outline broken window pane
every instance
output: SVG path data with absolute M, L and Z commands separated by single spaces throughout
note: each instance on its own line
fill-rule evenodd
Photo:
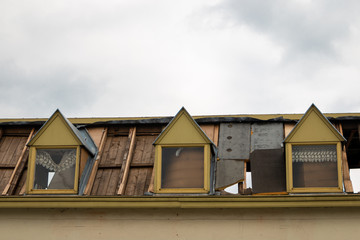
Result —
M 76 160 L 76 149 L 37 149 L 36 154 L 35 174 L 34 181 L 34 189 L 74 189 L 74 184 Z
M 338 187 L 338 181 L 337 154 L 336 145 L 293 145 L 292 148 L 293 174 L 293 187 Z
M 204 147 L 162 147 L 162 157 L 161 180 L 161 188 L 204 188 Z

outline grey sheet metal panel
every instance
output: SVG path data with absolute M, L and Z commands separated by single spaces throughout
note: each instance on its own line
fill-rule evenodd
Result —
M 250 123 L 221 123 L 220 126 L 218 156 L 221 159 L 249 159 L 250 145 Z
M 251 140 L 251 151 L 265 149 L 278 149 L 282 147 L 283 137 L 283 123 L 253 123 L 251 131 L 252 131 Z
M 242 160 L 224 159 L 220 159 L 222 160 L 217 161 L 216 177 L 216 181 L 215 188 L 218 189 L 222 189 L 233 184 L 238 182 L 244 179 L 244 161 Z

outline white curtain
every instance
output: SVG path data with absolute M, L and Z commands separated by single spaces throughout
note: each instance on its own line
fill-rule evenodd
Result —
M 292 146 L 292 161 L 295 162 L 337 162 L 337 154 L 336 145 L 298 145 L 296 146 Z
M 53 160 L 50 154 L 45 150 L 38 150 L 36 156 L 36 164 L 40 165 L 51 171 L 58 172 L 64 171 L 65 170 L 75 165 L 76 161 L 76 150 L 71 149 L 65 152 L 59 164 L 56 164 Z

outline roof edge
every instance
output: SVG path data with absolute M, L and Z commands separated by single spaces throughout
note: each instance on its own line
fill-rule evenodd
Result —
M 179 208 L 199 209 L 204 208 L 293 208 L 312 207 L 316 208 L 321 207 L 360 207 L 360 194 L 353 194 L 351 195 L 341 195 L 301 196 L 286 195 L 268 196 L 246 196 L 236 197 L 232 196 L 194 197 L 69 197 L 64 197 L 34 196 L 0 197 L 0 208 L 90 208 Z
M 266 121 L 276 119 L 282 119 L 286 121 L 296 121 L 300 119 L 304 114 L 236 114 L 232 115 L 202 115 L 192 116 L 192 118 L 196 120 L 205 119 L 237 119 L 241 118 L 248 119 L 253 119 L 262 121 Z M 160 117 L 104 117 L 82 118 L 66 118 L 73 124 L 83 124 L 106 123 L 118 121 L 125 122 L 142 122 L 151 121 L 162 121 L 172 119 L 174 116 L 162 116 Z M 35 124 L 42 124 L 48 120 L 48 118 L 0 118 L 0 124 L 9 123 L 18 124 L 22 123 Z M 335 119 L 345 120 L 360 119 L 360 113 L 322 113 L 329 119 Z

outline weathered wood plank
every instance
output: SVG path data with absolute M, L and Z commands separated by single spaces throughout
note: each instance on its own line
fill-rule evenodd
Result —
M 80 157 L 79 172 L 79 176 L 81 176 L 83 172 L 83 169 L 84 171 L 88 158 L 89 160 L 89 155 L 88 151 L 84 148 L 81 148 L 80 153 Z
M 17 185 L 14 192 L 14 195 L 20 195 L 20 192 L 23 187 L 27 185 L 26 184 L 27 172 L 25 168 L 24 171 L 23 171 L 18 184 Z
M 120 180 L 119 188 L 117 194 L 119 195 L 123 195 L 125 191 L 126 186 L 129 174 L 131 161 L 133 156 L 135 147 L 136 131 L 136 127 L 134 127 L 130 129 L 129 134 L 130 144 L 128 154 L 127 152 L 124 156 L 126 159 L 124 168 L 123 174 L 121 177 L 121 182 Z
M 26 143 L 26 138 L 22 137 L 15 137 L 15 138 L 12 144 L 13 144 L 13 149 L 8 153 L 12 155 L 8 156 L 6 164 L 11 165 L 15 164 L 16 165 L 24 147 Z
M 103 177 L 102 176 L 104 170 L 102 169 L 98 169 L 96 173 L 96 175 L 91 191 L 91 195 L 100 195 L 98 194 L 100 183 L 101 181 L 99 180 Z
M 139 172 L 138 173 L 136 185 L 134 193 L 135 196 L 139 196 L 144 195 L 146 183 L 147 173 L 147 169 L 145 168 L 139 168 Z
M 3 192 L 2 191 L 2 195 L 12 195 L 14 191 L 20 177 L 20 176 L 24 169 L 27 161 L 27 158 L 24 159 L 24 156 L 26 152 L 27 148 L 26 143 L 30 141 L 30 140 L 33 136 L 35 131 L 35 129 L 33 128 L 30 133 L 26 141 L 20 141 L 21 145 L 23 145 L 23 147 L 19 157 L 18 158 L 16 165 L 8 182 Z
M 109 152 L 111 145 L 112 141 L 114 137 L 110 137 L 108 135 L 104 144 L 102 156 L 99 160 L 99 165 L 106 165 L 107 162 L 109 157 Z
M 117 186 L 119 181 L 120 175 L 120 173 L 121 169 L 119 168 L 115 169 L 112 169 L 112 170 L 109 183 L 108 182 L 107 190 L 105 194 L 106 195 L 111 196 L 116 194 Z
M 24 195 L 26 190 L 26 184 L 24 184 L 21 189 L 19 193 L 19 195 Z
M 7 171 L 11 171 L 13 169 L 10 169 L 0 168 L 0 189 L 4 188 L 6 183 L 7 182 L 3 182 L 3 178 L 5 174 Z
M 101 140 L 103 135 L 103 133 L 105 130 L 105 128 L 103 127 L 98 127 L 94 128 L 88 128 L 87 130 L 93 141 L 98 148 L 100 147 Z
M 146 182 L 144 192 L 149 192 L 149 188 L 151 183 L 152 173 L 153 173 L 153 169 L 154 168 L 150 167 L 145 169 L 147 169 L 146 180 Z
M 156 136 L 146 136 L 144 152 L 142 158 L 142 164 L 152 164 L 154 163 L 155 153 L 155 149 L 153 145 L 154 140 L 155 142 Z
M 92 188 L 95 180 L 95 178 L 98 168 L 99 163 L 107 136 L 107 128 L 105 128 L 101 139 L 100 144 L 98 151 L 97 157 L 96 157 L 92 171 L 89 177 L 89 179 L 86 187 L 84 193 L 84 195 L 88 195 L 92 192 Z
M 214 125 L 212 124 L 203 124 L 199 125 L 200 127 L 210 140 L 213 141 L 214 137 Z
M 154 184 L 155 172 L 155 168 L 152 168 L 151 173 L 150 184 L 149 182 L 148 192 L 154 192 Z
M 0 153 L 0 163 L 3 164 L 7 164 L 9 162 L 8 157 L 9 148 L 12 147 L 12 143 L 15 137 L 8 137 L 8 136 L 3 138 L 4 140 L 1 146 Z
M 201 127 L 201 128 L 212 142 L 217 146 L 218 146 L 219 130 L 219 125 L 217 124 L 203 124 L 199 126 Z
M 133 157 L 132 162 L 135 163 L 141 163 L 142 161 L 144 151 L 145 147 L 145 143 L 146 137 L 144 136 L 137 136 L 136 141 L 136 146 L 135 148 Z
M 294 123 L 284 123 L 284 139 L 288 136 L 296 124 Z
M 120 139 L 120 143 L 119 148 L 117 153 L 116 158 L 114 162 L 115 165 L 121 165 L 123 160 L 123 156 L 126 148 L 127 138 L 128 137 L 119 137 Z
M 97 195 L 102 196 L 106 195 L 107 190 L 110 180 L 111 174 L 113 170 L 111 169 L 103 169 L 103 173 L 102 174 L 101 179 L 97 180 L 99 181 L 99 187 L 97 193 Z
M 136 168 L 129 170 L 128 182 L 127 183 L 123 194 L 121 195 L 133 196 L 135 193 L 136 186 L 137 182 L 137 178 L 139 175 L 139 173 L 140 169 Z
M 247 164 L 244 160 L 244 181 L 238 183 L 238 193 L 240 194 L 244 194 L 247 187 L 246 184 L 246 175 L 247 167 L 246 169 Z
M 214 137 L 213 142 L 217 147 L 219 143 L 219 131 L 220 127 L 217 123 L 217 125 L 215 125 L 214 130 Z
M 7 169 L 2 171 L 5 171 L 1 180 L 0 181 L 0 191 L 3 192 L 5 188 L 7 183 L 8 183 L 12 173 L 12 169 Z

